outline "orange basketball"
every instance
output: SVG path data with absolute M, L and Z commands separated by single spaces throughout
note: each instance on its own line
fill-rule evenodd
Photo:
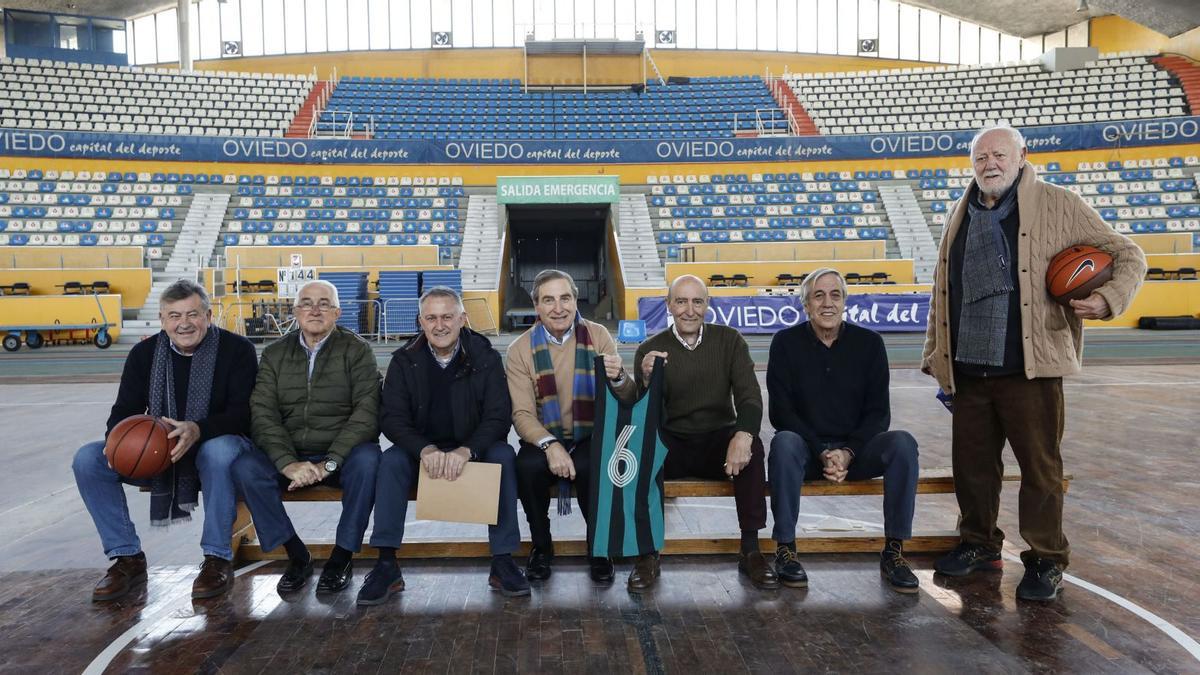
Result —
M 164 471 L 171 464 L 169 452 L 171 444 L 167 437 L 169 426 L 158 418 L 148 415 L 135 415 L 122 420 L 109 433 L 104 452 L 109 463 L 118 474 L 130 479 L 144 479 L 153 477 Z
M 1109 254 L 1094 247 L 1082 245 L 1065 249 L 1053 257 L 1047 270 L 1046 285 L 1048 292 L 1056 302 L 1064 306 L 1069 306 L 1069 300 L 1085 299 L 1095 290 L 1111 279 L 1113 259 Z

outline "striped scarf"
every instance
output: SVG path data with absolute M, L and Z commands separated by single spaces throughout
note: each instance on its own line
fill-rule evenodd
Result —
M 571 403 L 573 422 L 569 440 L 577 443 L 591 435 L 594 421 L 596 384 L 593 369 L 597 354 L 586 324 L 577 312 L 573 332 L 575 343 L 575 357 L 573 373 L 573 397 Z M 541 411 L 541 420 L 546 429 L 571 452 L 575 446 L 566 442 L 567 433 L 562 424 L 561 402 L 558 395 L 548 333 L 544 325 L 538 320 L 531 333 L 531 344 L 536 380 L 537 403 Z M 560 480 L 558 500 L 558 512 L 562 515 L 570 514 L 570 480 Z

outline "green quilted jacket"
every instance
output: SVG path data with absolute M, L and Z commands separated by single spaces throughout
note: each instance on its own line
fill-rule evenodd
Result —
M 263 350 L 255 387 L 251 399 L 251 429 L 254 442 L 281 469 L 290 463 L 300 460 L 300 455 L 326 455 L 342 464 L 354 445 L 378 441 L 379 433 L 377 420 L 380 394 L 380 376 L 373 350 L 367 342 L 351 331 L 336 327 L 318 353 L 312 375 L 308 377 L 308 354 L 300 340 L 300 330 L 290 333 Z

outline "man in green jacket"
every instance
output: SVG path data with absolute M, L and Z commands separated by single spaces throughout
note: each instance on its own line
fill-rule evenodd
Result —
M 243 453 L 232 467 L 233 479 L 250 509 L 262 548 L 268 552 L 283 544 L 290 562 L 277 587 L 280 594 L 298 590 L 306 584 L 314 564 L 307 548 L 296 534 L 282 503 L 281 489 L 294 490 L 320 483 L 342 487 L 342 512 L 337 529 L 336 545 L 318 581 L 317 592 L 339 592 L 348 586 L 352 576 L 352 553 L 360 550 L 374 501 L 375 479 L 380 456 L 378 421 L 380 377 L 371 346 L 353 332 L 335 325 L 341 314 L 337 289 L 327 281 L 312 281 L 299 289 L 294 309 L 299 328 L 264 349 L 251 402 L 251 432 L 259 451 Z

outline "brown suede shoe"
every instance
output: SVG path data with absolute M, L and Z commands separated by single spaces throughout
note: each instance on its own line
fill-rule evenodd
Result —
M 661 573 L 659 554 L 653 553 L 638 557 L 628 578 L 627 587 L 628 591 L 638 593 L 652 589 L 655 585 Z
M 777 574 L 760 551 L 741 554 L 738 567 L 739 572 L 749 577 L 752 584 L 758 588 L 769 590 L 778 589 L 780 584 Z
M 200 567 L 200 572 L 193 584 L 192 599 L 202 599 L 215 597 L 223 594 L 233 587 L 234 575 L 231 561 L 214 556 L 206 555 Z
M 147 579 L 147 565 L 144 553 L 140 552 L 134 556 L 118 556 L 94 589 L 92 598 L 93 602 L 100 602 L 116 600 L 124 596 L 137 587 L 146 583 Z

